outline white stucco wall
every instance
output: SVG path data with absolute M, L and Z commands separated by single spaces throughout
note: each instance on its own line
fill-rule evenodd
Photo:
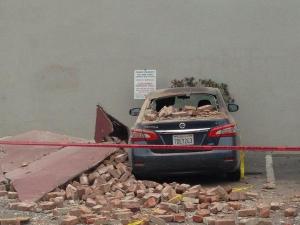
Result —
M 95 104 L 100 103 L 111 113 L 129 126 L 134 122 L 127 112 L 131 106 L 137 106 L 142 102 L 133 100 L 133 70 L 138 69 L 157 69 L 158 88 L 168 87 L 170 79 L 188 76 L 197 76 L 227 83 L 240 106 L 240 112 L 234 114 L 238 121 L 245 144 L 268 144 L 295 145 L 299 144 L 300 78 L 300 2 L 296 0 L 249 0 L 243 1 L 235 0 L 88 0 L 0 0 L 0 136 L 9 135 L 33 129 L 44 129 L 84 137 L 93 137 L 95 114 Z

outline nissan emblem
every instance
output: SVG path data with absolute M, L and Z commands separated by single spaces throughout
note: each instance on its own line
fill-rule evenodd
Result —
M 179 127 L 180 129 L 184 129 L 186 126 L 186 124 L 184 123 L 179 123 Z

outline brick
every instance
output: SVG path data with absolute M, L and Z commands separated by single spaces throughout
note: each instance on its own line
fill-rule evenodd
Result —
M 103 175 L 100 176 L 99 174 L 99 177 L 95 178 L 93 185 L 94 186 L 98 186 L 102 184 L 105 184 L 107 182 L 106 177 L 105 179 Z
M 146 193 L 145 190 L 138 190 L 136 191 L 136 195 L 139 199 L 140 198 L 144 197 Z
M 45 202 L 41 202 L 39 203 L 39 207 L 43 210 L 51 210 L 55 208 L 56 208 L 56 204 L 54 202 L 46 201 Z
M 109 169 L 114 169 L 114 166 L 112 165 L 108 165 L 110 166 L 105 166 L 101 168 L 98 168 L 97 171 L 100 175 L 108 172 Z
M 259 196 L 259 194 L 255 192 L 246 192 L 245 195 L 247 199 L 257 199 Z
M 256 218 L 244 218 L 240 219 L 238 224 L 241 225 L 257 225 L 258 221 L 258 219 Z
M 121 163 L 118 163 L 116 166 L 116 167 L 121 173 L 130 172 L 128 168 L 125 164 Z
M 199 192 L 199 190 L 195 189 L 191 189 L 193 190 L 189 190 L 183 193 L 182 196 L 185 197 L 196 198 L 198 196 Z
M 157 115 L 154 113 L 145 113 L 144 116 L 144 120 L 149 121 L 153 121 L 157 119 Z
M 227 192 L 223 187 L 220 186 L 216 186 L 218 187 L 213 188 L 208 191 L 208 194 L 212 193 L 217 195 L 221 198 L 220 199 L 227 201 L 229 200 L 229 196 Z
M 87 224 L 92 223 L 94 223 L 94 219 L 98 216 L 92 213 L 87 213 L 89 214 L 81 214 L 80 218 L 80 222 Z
M 205 195 L 201 194 L 198 196 L 199 202 L 200 203 L 210 203 L 211 202 L 211 198 Z
M 100 214 L 102 209 L 103 209 L 103 206 L 101 205 L 97 205 L 93 207 L 92 206 L 92 210 L 95 214 L 96 213 Z
M 271 219 L 267 219 L 259 218 L 257 221 L 256 225 L 273 225 L 273 223 Z
M 122 174 L 124 175 L 121 175 L 121 177 L 119 179 L 120 182 L 124 182 L 125 181 L 131 176 L 131 173 L 127 171 Z
M 6 185 L 4 184 L 0 184 L 0 191 L 7 191 Z
M 162 190 L 161 194 L 163 199 L 167 200 L 167 201 L 172 199 L 177 196 L 175 189 L 174 190 L 171 186 L 167 186 Z
M 174 214 L 174 222 L 181 223 L 185 222 L 185 215 L 181 213 L 182 214 Z
M 202 223 L 203 221 L 203 216 L 199 215 L 193 215 L 192 219 L 194 223 L 195 222 L 198 223 Z
M 125 153 L 117 155 L 114 159 L 117 163 L 124 163 L 127 159 L 127 155 L 128 154 Z
M 157 193 L 161 193 L 161 192 L 164 188 L 164 186 L 160 184 L 156 186 L 155 189 L 156 194 Z
M 163 215 L 167 213 L 167 210 L 165 210 L 160 208 L 156 208 L 154 209 L 153 210 L 154 214 L 159 215 Z
M 92 212 L 92 210 L 85 206 L 81 205 L 77 208 L 80 210 L 81 214 L 91 214 Z
M 93 183 L 98 176 L 99 178 L 100 174 L 96 171 L 93 172 L 88 175 L 88 177 L 89 183 Z
M 64 203 L 64 197 L 60 196 L 59 197 L 55 197 L 55 198 L 50 200 L 53 202 L 54 202 L 55 206 L 59 208 L 62 208 Z
M 180 212 L 179 211 L 179 205 L 177 204 L 165 202 L 161 202 L 159 205 L 159 207 L 168 211 L 172 211 L 176 213 Z
M 256 216 L 257 212 L 258 211 L 254 208 L 245 208 L 247 209 L 242 209 L 238 210 L 238 216 L 241 217 L 252 217 Z
M 296 208 L 288 208 L 284 210 L 284 216 L 287 217 L 296 217 L 297 216 L 297 212 Z
M 120 220 L 130 220 L 133 215 L 133 213 L 129 210 L 118 210 L 114 212 L 114 218 Z
M 222 203 L 216 203 L 210 208 L 210 212 L 216 214 L 222 211 L 226 205 Z
M 89 197 L 86 201 L 86 206 L 91 208 L 97 205 L 96 201 L 90 198 Z
M 156 199 L 158 202 L 160 200 L 161 196 L 161 194 L 155 193 L 147 193 L 143 198 L 144 201 L 152 197 Z
M 158 185 L 160 184 L 154 181 L 144 180 L 143 183 L 147 188 L 154 188 Z
M 116 169 L 112 169 L 108 170 L 109 174 L 111 174 L 111 176 L 117 179 L 121 177 L 122 174 L 120 170 Z
M 56 208 L 52 210 L 52 214 L 54 217 L 58 217 L 60 214 L 59 210 Z
M 19 219 L 17 218 L 12 218 L 8 219 L 0 219 L 0 224 L 3 225 L 20 225 L 21 223 Z
M 182 185 L 177 185 L 175 189 L 176 193 L 181 194 L 182 194 L 191 186 L 187 184 L 180 184 Z
M 189 202 L 194 204 L 198 204 L 199 203 L 199 199 L 196 198 L 184 197 L 182 199 L 183 202 Z
M 117 208 L 121 208 L 122 204 L 121 205 L 121 200 L 116 198 L 115 199 L 111 199 L 110 202 L 110 204 L 113 206 L 111 207 Z
M 8 192 L 8 193 L 7 197 L 8 195 L 8 199 L 17 199 L 18 197 L 18 196 L 17 192 Z
M 70 209 L 69 213 L 72 217 L 73 216 L 79 217 L 81 214 L 81 210 L 78 208 L 72 208 L 73 209 Z
M 137 188 L 137 184 L 131 184 L 127 189 L 128 192 L 136 192 Z
M 135 210 L 140 208 L 140 201 L 138 199 L 135 199 L 131 200 L 121 200 L 121 202 L 122 208 L 126 208 L 128 209 Z
M 67 216 L 63 218 L 60 224 L 61 225 L 74 225 L 79 224 L 79 220 L 78 217 L 74 216 Z
M 69 184 L 68 184 L 66 188 L 66 198 L 69 199 L 75 200 L 78 199 L 77 187 L 76 189 L 73 185 Z
M 14 203 L 9 203 L 8 206 L 8 208 L 14 210 L 18 210 L 18 208 L 19 202 L 12 202 Z
M 272 225 L 274 224 L 271 219 L 261 218 L 244 218 L 240 220 L 238 224 L 241 225 Z
M 230 194 L 232 191 L 232 186 L 228 185 L 227 185 L 223 186 L 223 187 L 228 194 Z
M 117 190 L 114 194 L 114 195 L 116 198 L 120 198 L 120 199 L 124 197 L 125 196 L 123 192 L 119 190 Z
M 228 202 L 228 205 L 235 210 L 237 210 L 241 209 L 241 203 L 236 201 L 232 201 L 234 202 Z
M 203 216 L 201 217 L 206 217 L 210 215 L 210 210 L 208 209 L 199 209 L 201 210 L 197 210 L 196 214 L 199 215 Z
M 107 217 L 103 216 L 97 216 L 95 219 L 95 220 L 94 224 L 97 225 L 101 225 L 105 222 L 107 221 Z
M 144 202 L 143 206 L 147 208 L 152 208 L 156 206 L 158 204 L 158 200 L 154 197 L 151 197 L 149 198 Z
M 89 185 L 89 180 L 87 175 L 86 174 L 82 174 L 79 179 L 80 183 L 80 184 L 85 185 Z
M 101 191 L 103 192 L 101 193 L 106 193 L 110 191 L 111 185 L 110 183 L 106 183 L 98 185 L 97 184 L 97 188 Z
M 215 225 L 215 218 L 211 217 L 204 217 L 203 219 L 203 223 L 206 225 Z
M 215 225 L 234 225 L 236 224 L 234 219 L 228 218 L 219 218 L 215 220 Z
M 276 202 L 271 202 L 270 204 L 271 210 L 279 210 L 280 208 L 280 203 Z
M 246 200 L 246 197 L 244 193 L 242 192 L 231 192 L 229 195 L 229 200 L 232 201 L 241 201 Z
M 175 110 L 173 106 L 164 106 L 159 112 L 158 116 L 161 118 L 161 117 L 165 117 L 170 116 L 174 111 L 175 113 Z
M 0 190 L 0 197 L 3 197 L 8 195 L 8 192 L 4 190 Z
M 87 196 L 91 191 L 91 188 L 82 186 L 78 186 L 80 187 L 77 187 L 77 191 L 76 195 L 77 193 L 77 198 L 80 199 L 87 199 L 86 195 Z
M 57 197 L 61 197 L 65 198 L 65 191 L 60 191 L 58 192 L 50 192 L 46 194 L 43 198 L 45 201 L 49 201 L 49 200 Z
M 219 196 L 217 195 L 213 195 L 215 196 L 211 196 L 210 199 L 211 202 L 219 202 L 221 200 Z
M 185 211 L 190 212 L 192 212 L 196 210 L 197 209 L 197 205 L 191 202 L 183 202 L 182 204 Z
M 30 202 L 21 202 L 17 203 L 15 210 L 16 209 L 20 211 L 33 211 L 36 206 L 36 203 Z
M 197 208 L 200 209 L 208 209 L 210 205 L 209 203 L 202 203 L 198 205 Z
M 159 216 L 150 215 L 149 218 L 150 221 L 156 225 L 166 225 L 166 221 L 164 219 L 157 217 Z
M 167 215 L 157 215 L 157 217 L 165 221 L 166 222 L 173 222 L 174 220 L 174 215 L 170 214 L 165 214 Z
M 270 216 L 270 206 L 266 205 L 260 205 L 257 207 L 258 211 L 258 216 L 262 218 L 269 218 Z

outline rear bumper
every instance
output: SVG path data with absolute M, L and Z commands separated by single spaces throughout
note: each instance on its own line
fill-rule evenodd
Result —
M 155 175 L 159 174 L 163 175 L 172 174 L 197 173 L 222 172 L 232 172 L 238 169 L 240 165 L 240 157 L 238 151 L 228 150 L 220 150 L 204 151 L 177 153 L 157 153 L 153 152 L 149 149 L 138 148 L 140 149 L 131 149 L 129 154 L 134 174 L 143 176 L 144 175 Z M 237 143 L 236 141 L 230 138 L 227 138 L 222 140 L 219 144 L 222 145 L 233 145 Z
M 141 175 L 152 174 L 169 174 L 192 173 L 202 173 L 223 171 L 224 172 L 232 172 L 239 168 L 240 162 L 239 158 L 239 154 L 235 151 L 219 151 L 198 152 L 180 153 L 168 154 L 170 153 L 160 154 L 154 153 L 147 149 L 136 149 L 132 151 L 132 163 L 133 173 Z

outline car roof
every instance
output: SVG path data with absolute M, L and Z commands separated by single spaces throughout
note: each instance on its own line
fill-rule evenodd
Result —
M 148 94 L 147 98 L 152 99 L 153 99 L 170 96 L 175 95 L 185 94 L 198 93 L 204 93 L 208 94 L 217 95 L 221 92 L 218 91 L 220 90 L 216 88 L 206 87 L 202 86 L 204 87 L 184 87 L 176 88 L 160 89 L 150 93 L 151 94 Z

